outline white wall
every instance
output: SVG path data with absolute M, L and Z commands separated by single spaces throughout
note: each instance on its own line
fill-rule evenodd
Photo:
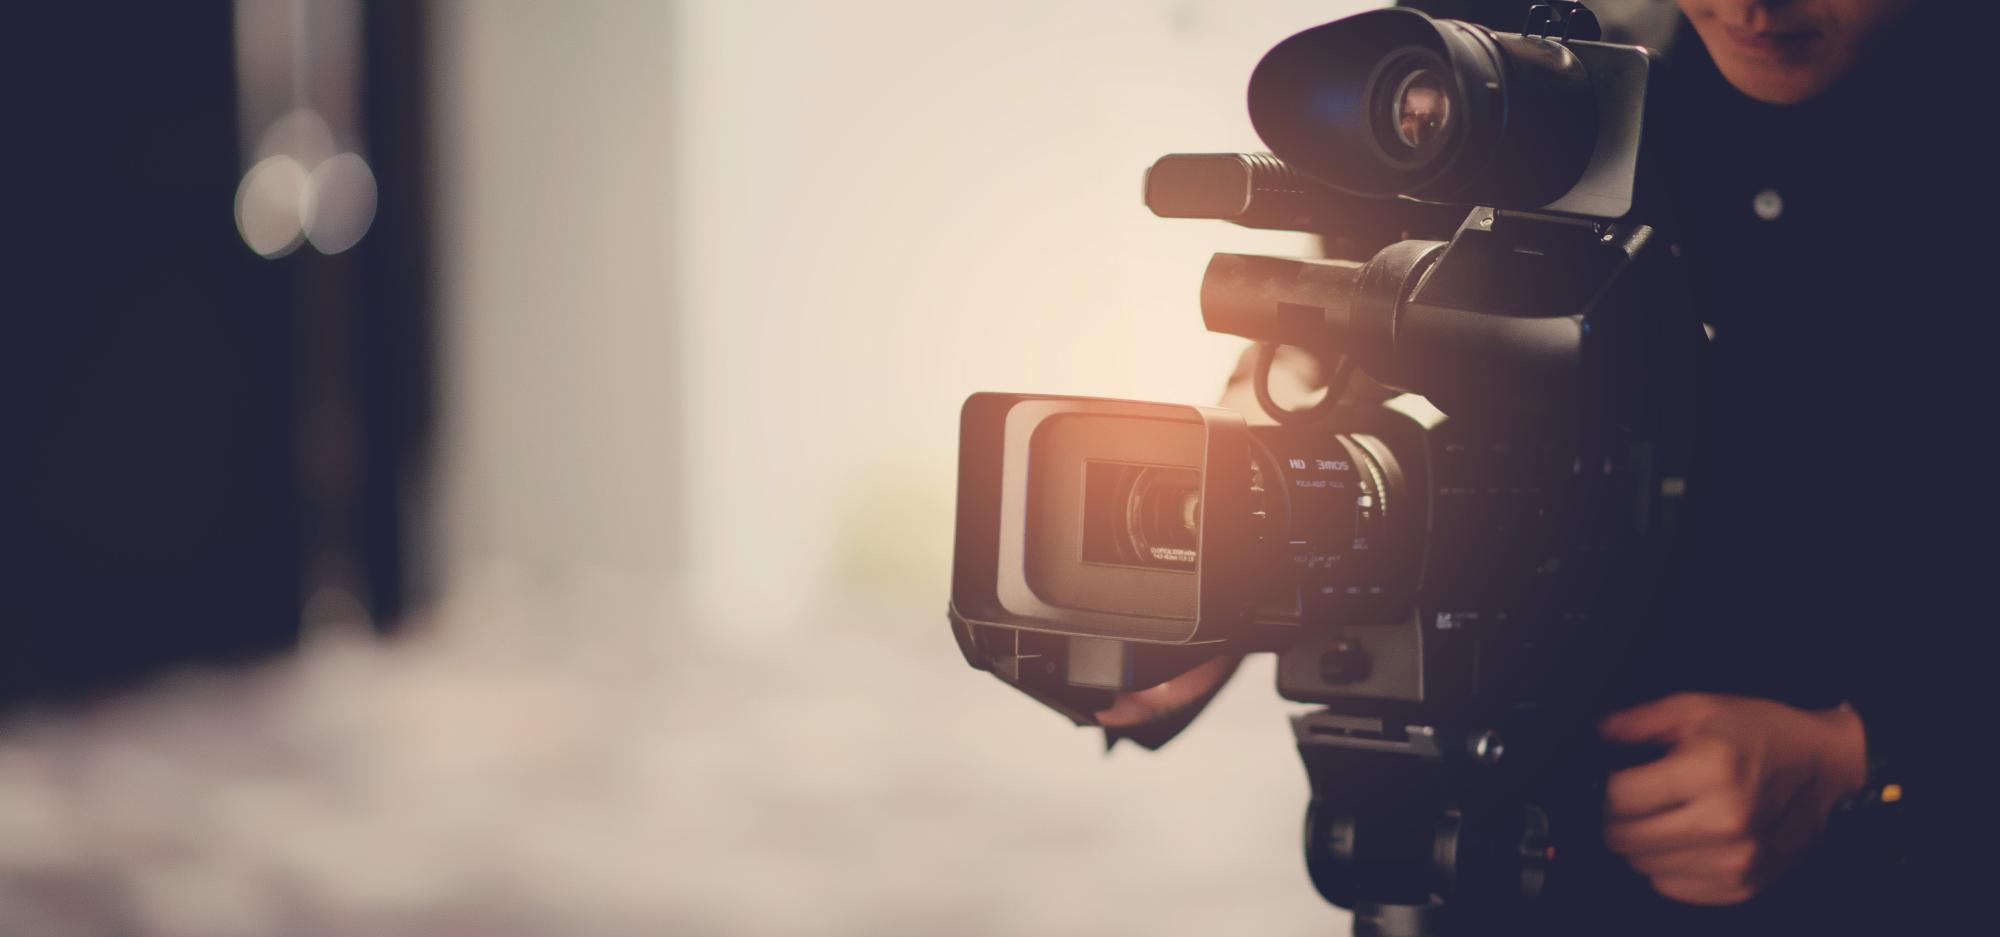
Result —
M 958 404 L 977 389 L 1213 400 L 1238 344 L 1200 330 L 1196 288 L 1211 251 L 1305 251 L 1305 238 L 1150 217 L 1140 202 L 1140 172 L 1167 151 L 1255 148 L 1240 95 L 1256 56 L 1290 31 L 1338 16 L 1354 4 L 1012 0 L 979 3 L 571 2 L 460 0 L 440 12 L 440 212 L 445 224 L 444 417 L 430 553 L 464 644 L 410 685 L 449 691 L 488 658 L 520 663 L 500 684 L 538 689 L 528 710 L 579 714 L 561 733 L 614 757 L 596 762 L 578 799 L 592 818 L 523 798 L 520 855 L 562 858 L 566 875 L 538 877 L 528 893 L 642 920 L 661 904 L 717 933 L 1330 933 L 1347 926 L 1311 892 L 1296 850 L 1305 788 L 1266 659 L 1254 660 L 1187 736 L 1157 756 L 1120 752 L 964 665 L 943 629 Z M 477 696 L 479 729 L 500 740 L 523 734 Z M 560 754 L 532 763 L 540 771 L 578 762 Z
M 1213 398 L 1238 342 L 1201 331 L 1195 291 L 1212 250 L 1307 251 L 1305 238 L 1153 217 L 1140 205 L 1140 172 L 1167 151 L 1257 149 L 1241 97 L 1255 59 L 1280 37 L 1367 4 L 1298 0 L 1266 2 L 839 2 L 461 2 L 442 16 L 448 380 L 438 559 L 447 584 L 495 562 L 555 573 L 607 569 L 638 578 L 686 576 L 707 626 L 729 633 L 780 634 L 805 624 L 826 595 L 861 590 L 944 604 L 957 405 L 973 390 L 1043 391 L 1196 401 Z
M 444 590 L 458 588 L 499 566 L 542 577 L 594 570 L 658 571 L 674 563 L 687 494 L 679 473 L 685 440 L 679 425 L 682 311 L 676 297 L 675 151 L 672 7 L 656 3 L 541 3 L 524 0 L 440 3 L 436 20 L 435 181 L 440 222 L 442 406 L 429 556 Z

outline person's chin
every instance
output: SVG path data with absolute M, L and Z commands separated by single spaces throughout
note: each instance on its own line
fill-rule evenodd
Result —
M 1747 96 L 1764 103 L 1783 105 L 1797 104 L 1816 96 L 1832 84 L 1834 70 L 1794 65 L 1784 65 L 1761 62 L 1748 62 L 1719 58 L 1717 64 L 1725 79 L 1738 90 Z

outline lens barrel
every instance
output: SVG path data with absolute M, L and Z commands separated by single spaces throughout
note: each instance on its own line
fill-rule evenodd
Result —
M 1258 65 L 1249 87 L 1249 111 L 1255 129 L 1279 159 L 1319 182 L 1356 195 L 1375 197 L 1404 195 L 1429 201 L 1533 210 L 1554 201 L 1576 184 L 1590 160 L 1597 138 L 1596 107 L 1588 73 L 1573 51 L 1560 41 L 1492 31 L 1463 21 L 1434 19 L 1414 10 L 1392 8 L 1360 14 L 1298 33 L 1273 48 Z

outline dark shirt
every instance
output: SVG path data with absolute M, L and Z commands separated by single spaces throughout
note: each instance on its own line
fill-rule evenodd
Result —
M 1657 2 L 1621 22 L 1617 4 L 1599 6 L 1609 39 L 1665 46 L 1659 109 L 1650 127 L 1673 191 L 1672 211 L 1649 219 L 1680 245 L 1704 321 L 1715 328 L 1705 383 L 1703 458 L 1689 488 L 1697 512 L 1688 602 L 1652 653 L 1650 681 L 1659 689 L 1745 694 L 1814 709 L 1849 702 L 1864 718 L 1871 756 L 1905 792 L 1893 815 L 1845 819 L 1789 873 L 1746 906 L 1692 909 L 1644 892 L 1603 896 L 1603 933 L 1879 933 L 1921 929 L 1974 908 L 1978 893 L 1959 887 L 1963 873 L 1993 865 L 1968 819 L 1983 812 L 1976 755 L 1991 711 L 1982 671 L 1989 550 L 1982 544 L 1996 517 L 1984 469 L 1994 363 L 1981 321 L 1996 304 L 1981 292 L 1991 173 L 1982 28 L 1971 5 L 1917 4 L 1832 89 L 1798 106 L 1762 105 L 1728 85 L 1684 19 L 1668 43 L 1643 33 L 1659 23 Z M 1518 29 L 1518 9 L 1419 1 L 1426 10 Z
M 1690 689 L 1743 693 L 1814 708 L 1849 701 L 1864 717 L 1871 753 L 1907 793 L 1885 835 L 1836 832 L 1807 861 L 1734 919 L 1797 926 L 1808 920 L 1840 933 L 1910 924 L 1911 917 L 1968 902 L 1944 882 L 1954 863 L 1955 824 L 1978 803 L 1953 789 L 1974 770 L 1966 750 L 1978 736 L 1949 724 L 1976 725 L 1965 664 L 1982 645 L 1985 535 L 1994 513 L 1979 471 L 1990 404 L 1989 358 L 1971 321 L 1994 305 L 1974 292 L 1990 168 L 1975 165 L 1991 107 L 1976 105 L 1971 24 L 1939 18 L 1951 8 L 1936 3 L 1909 13 L 1835 88 L 1800 106 L 1758 104 L 1726 84 L 1690 27 L 1684 26 L 1670 57 L 1661 122 L 1681 216 L 1672 220 L 1714 337 L 1709 386 L 1707 458 L 1690 486 L 1698 507 L 1695 602 L 1662 658 Z
M 1918 4 L 1834 88 L 1799 106 L 1762 105 L 1729 86 L 1685 21 L 1666 43 L 1606 16 L 1607 38 L 1666 46 L 1659 108 L 1650 127 L 1673 192 L 1671 211 L 1649 218 L 1681 248 L 1703 319 L 1715 329 L 1705 383 L 1703 459 L 1689 485 L 1695 516 L 1691 585 L 1670 633 L 1658 636 L 1647 680 L 1661 692 L 1692 690 L 1750 695 L 1813 709 L 1849 702 L 1863 717 L 1871 756 L 1905 792 L 1891 816 L 1845 818 L 1778 882 L 1744 906 L 1699 909 L 1669 902 L 1643 887 L 1600 897 L 1600 934 L 1903 933 L 1963 922 L 1982 894 L 1963 885 L 1968 873 L 1992 866 L 1980 816 L 1988 693 L 1985 597 L 1992 572 L 1984 540 L 1995 519 L 1986 445 L 1995 363 L 1980 322 L 1996 305 L 1981 292 L 1990 189 L 1985 67 L 1972 5 Z M 1433 13 L 1518 29 L 1519 9 L 1442 1 L 1409 3 Z M 1658 2 L 1640 11 L 1658 26 Z

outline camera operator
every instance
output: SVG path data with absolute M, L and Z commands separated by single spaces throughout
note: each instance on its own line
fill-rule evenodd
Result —
M 1788 929 L 1814 921 L 1837 933 L 1902 925 L 1965 900 L 1943 891 L 1947 811 L 1969 811 L 1972 800 L 1946 794 L 1953 739 L 1938 738 L 1949 679 L 1932 656 L 1952 657 L 1950 625 L 1979 622 L 1981 575 L 1959 529 L 1990 515 L 1972 494 L 1985 486 L 1939 453 L 1966 434 L 1982 363 L 1949 316 L 1970 306 L 1972 265 L 1958 262 L 1984 218 L 1953 192 L 1985 188 L 1971 145 L 1990 109 L 1965 102 L 1989 83 L 1972 76 L 1974 32 L 1956 5 L 1900 0 L 1679 0 L 1661 118 L 1681 216 L 1672 220 L 1713 340 L 1705 413 L 1709 455 L 1689 483 L 1699 493 L 1694 583 L 1680 624 L 1649 654 L 1648 701 L 1605 717 L 1598 729 L 1610 743 L 1659 746 L 1663 756 L 1610 777 L 1605 802 L 1605 843 L 1667 900 L 1728 911 L 1679 911 L 1655 922 L 1668 929 L 1717 923 Z M 1224 657 L 1151 689 L 1124 694 L 1095 718 L 1112 735 L 1158 746 L 1187 722 L 1236 668 Z M 1523 6 L 1429 4 L 1425 11 L 1517 29 Z M 1273 392 L 1302 400 L 1319 382 L 1314 361 L 1282 356 Z M 1257 419 L 1245 358 L 1224 401 Z M 1592 3 L 1618 41 L 1618 5 Z M 1363 380 L 1349 394 L 1380 391 Z

